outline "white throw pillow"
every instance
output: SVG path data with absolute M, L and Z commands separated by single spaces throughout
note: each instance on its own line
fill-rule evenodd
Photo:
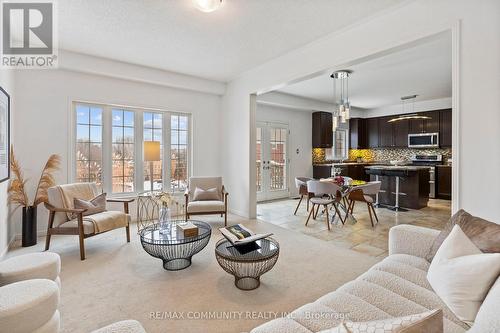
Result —
M 436 293 L 457 317 L 461 320 L 469 324 L 473 323 L 479 309 L 489 290 L 500 273 L 500 253 L 482 253 L 465 234 L 458 225 L 455 225 L 451 232 L 441 245 L 431 263 L 427 276 L 428 281 Z

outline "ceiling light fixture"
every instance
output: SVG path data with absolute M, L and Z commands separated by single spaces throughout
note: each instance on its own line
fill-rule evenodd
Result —
M 335 107 L 332 113 L 333 117 L 332 126 L 334 132 L 338 126 L 338 121 L 344 123 L 350 119 L 350 103 L 349 98 L 348 83 L 349 77 L 352 71 L 348 70 L 342 70 L 332 73 L 330 77 L 333 79 L 333 92 Z M 340 84 L 339 94 L 337 94 L 336 83 L 338 80 Z
M 222 4 L 222 0 L 193 0 L 195 7 L 199 10 L 205 12 L 212 12 L 218 9 Z
M 388 123 L 390 123 L 404 120 L 417 119 L 431 119 L 431 117 L 427 116 L 420 115 L 417 113 L 415 113 L 415 100 L 418 95 L 408 95 L 410 96 L 405 96 L 401 97 L 402 105 L 402 112 L 403 114 L 389 120 L 388 119 Z M 412 109 L 410 114 L 404 114 L 405 112 L 405 102 L 411 100 Z

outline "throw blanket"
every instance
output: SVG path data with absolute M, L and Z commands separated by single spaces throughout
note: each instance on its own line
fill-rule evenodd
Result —
M 83 220 L 93 223 L 95 233 L 100 233 L 121 227 L 125 227 L 128 222 L 128 217 L 124 212 L 110 211 L 106 211 L 92 215 L 84 216 Z M 73 203 L 75 198 L 89 201 L 97 195 L 94 191 L 95 187 L 90 183 L 81 183 L 79 184 L 69 184 L 57 186 L 61 196 L 64 208 L 69 209 L 74 209 L 74 205 Z M 67 213 L 68 220 L 73 220 L 72 213 Z

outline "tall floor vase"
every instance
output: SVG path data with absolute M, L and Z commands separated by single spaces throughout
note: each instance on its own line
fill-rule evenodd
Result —
M 32 246 L 37 244 L 37 206 L 28 206 L 23 208 L 22 215 L 22 247 L 27 247 Z

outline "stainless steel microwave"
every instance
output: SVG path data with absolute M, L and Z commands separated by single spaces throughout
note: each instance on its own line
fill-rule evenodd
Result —
M 421 133 L 417 134 L 409 134 L 408 137 L 408 147 L 411 148 L 438 148 L 439 146 L 439 133 Z

